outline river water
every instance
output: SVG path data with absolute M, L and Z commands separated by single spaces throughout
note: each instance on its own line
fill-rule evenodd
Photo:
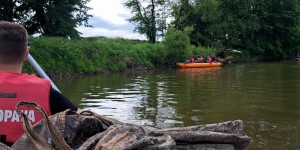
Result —
M 54 81 L 64 95 L 81 108 L 91 110 L 103 115 L 125 122 L 141 125 L 147 130 L 175 127 L 180 127 L 220 122 L 241 119 L 245 125 L 247 135 L 253 138 L 253 142 L 249 148 L 250 150 L 259 149 L 300 149 L 300 63 L 291 61 L 289 62 L 277 62 L 246 64 L 233 64 L 215 68 L 199 68 L 160 70 L 143 72 L 125 73 L 119 73 L 104 75 L 99 75 L 54 79 Z

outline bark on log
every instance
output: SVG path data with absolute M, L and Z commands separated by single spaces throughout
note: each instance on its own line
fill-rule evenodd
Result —
M 0 142 L 0 150 L 13 150 L 11 148 Z
M 235 150 L 234 146 L 230 144 L 193 144 L 189 145 L 176 145 L 176 150 Z
M 234 57 L 231 56 L 229 56 L 224 59 L 217 57 L 218 62 L 221 62 L 225 64 L 230 64 L 231 63 L 231 59 Z
M 121 125 L 115 125 L 111 126 L 108 130 L 103 133 L 95 149 L 107 149 L 107 150 L 111 149 L 115 150 L 132 149 L 150 150 L 163 149 L 172 149 L 176 146 L 174 141 L 170 136 L 166 135 L 155 137 L 147 136 L 145 131 L 139 126 L 134 125 L 130 124 L 123 124 Z
M 235 121 L 231 121 L 220 123 L 203 125 L 187 127 L 178 128 L 174 128 L 161 130 L 152 131 L 147 135 L 154 136 L 169 135 L 175 140 L 176 144 L 182 144 L 187 145 L 195 143 L 205 143 L 230 144 L 234 145 L 235 149 L 243 149 L 247 147 L 251 142 L 251 138 L 247 136 L 246 137 L 245 128 L 242 121 L 241 120 L 237 120 Z

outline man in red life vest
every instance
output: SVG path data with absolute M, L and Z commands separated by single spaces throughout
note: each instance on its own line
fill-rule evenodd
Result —
M 212 58 L 211 60 L 210 56 L 207 56 L 207 62 L 210 63 L 212 62 Z
M 39 78 L 33 75 L 21 73 L 22 69 L 23 63 L 26 60 L 29 53 L 29 47 L 27 47 L 27 32 L 23 26 L 3 21 L 0 21 L 0 130 L 1 142 L 10 146 L 23 134 L 23 130 L 20 118 L 16 112 L 15 109 L 16 104 L 20 101 L 34 102 L 41 106 L 45 111 L 49 115 L 62 111 L 66 109 L 71 109 L 79 112 L 80 110 L 65 97 L 57 91 L 52 88 L 49 80 Z M 33 110 L 21 105 L 20 109 L 26 114 L 33 124 L 42 119 L 42 116 Z
M 198 58 L 198 61 L 199 63 L 203 63 L 204 59 L 202 55 L 201 57 Z
M 190 59 L 190 63 L 194 63 L 194 58 L 192 56 Z
M 215 56 L 213 56 L 213 60 L 212 58 L 213 62 L 217 62 L 217 57 Z

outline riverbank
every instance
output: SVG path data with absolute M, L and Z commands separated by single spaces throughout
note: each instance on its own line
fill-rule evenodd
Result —
M 158 51 L 162 50 L 162 47 L 158 44 L 153 45 L 144 41 L 117 39 L 109 39 L 104 37 L 75 39 L 70 40 L 58 37 L 43 37 L 41 38 L 30 38 L 31 48 L 30 53 L 39 64 L 48 74 L 55 75 L 81 74 L 90 73 L 100 73 L 122 71 L 126 69 L 143 67 L 152 68 L 158 63 L 160 63 L 150 59 L 154 57 L 149 50 Z M 23 71 L 29 73 L 35 72 L 32 68 L 29 63 L 25 63 Z
M 107 73 L 114 72 L 124 72 L 140 70 L 150 70 L 158 68 L 167 68 L 174 67 L 175 62 L 181 62 L 193 55 L 201 55 L 206 56 L 215 54 L 216 50 L 212 48 L 206 48 L 200 47 L 196 48 L 186 42 L 170 41 L 159 42 L 152 44 L 146 41 L 122 39 L 121 38 L 113 39 L 102 37 L 95 37 L 76 39 L 71 40 L 59 37 L 40 37 L 38 38 L 28 38 L 31 45 L 30 53 L 47 74 L 51 76 L 82 74 Z M 27 61 L 24 63 L 23 72 L 30 73 L 36 73 Z M 172 45 L 172 42 L 177 47 L 173 48 L 167 45 Z

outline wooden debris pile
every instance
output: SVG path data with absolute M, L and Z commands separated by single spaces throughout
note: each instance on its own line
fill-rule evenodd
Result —
M 147 132 L 140 126 L 133 124 L 129 124 L 125 123 L 86 111 L 79 114 L 69 110 L 50 116 L 44 115 L 45 119 L 40 121 L 32 127 L 28 122 L 25 115 L 20 114 L 23 122 L 23 127 L 25 132 L 17 142 L 11 147 L 5 147 L 0 142 L 0 149 L 63 149 L 68 150 L 72 149 L 85 150 L 127 150 L 131 149 L 144 150 L 165 150 L 169 149 L 184 150 L 188 149 L 195 150 L 214 150 L 221 149 L 234 150 L 245 149 L 251 142 L 251 138 L 246 135 L 244 126 L 242 120 L 231 121 L 220 123 L 195 126 L 178 128 L 173 128 L 161 130 L 156 130 Z M 22 105 L 35 108 L 42 113 L 45 113 L 35 104 L 22 103 Z

